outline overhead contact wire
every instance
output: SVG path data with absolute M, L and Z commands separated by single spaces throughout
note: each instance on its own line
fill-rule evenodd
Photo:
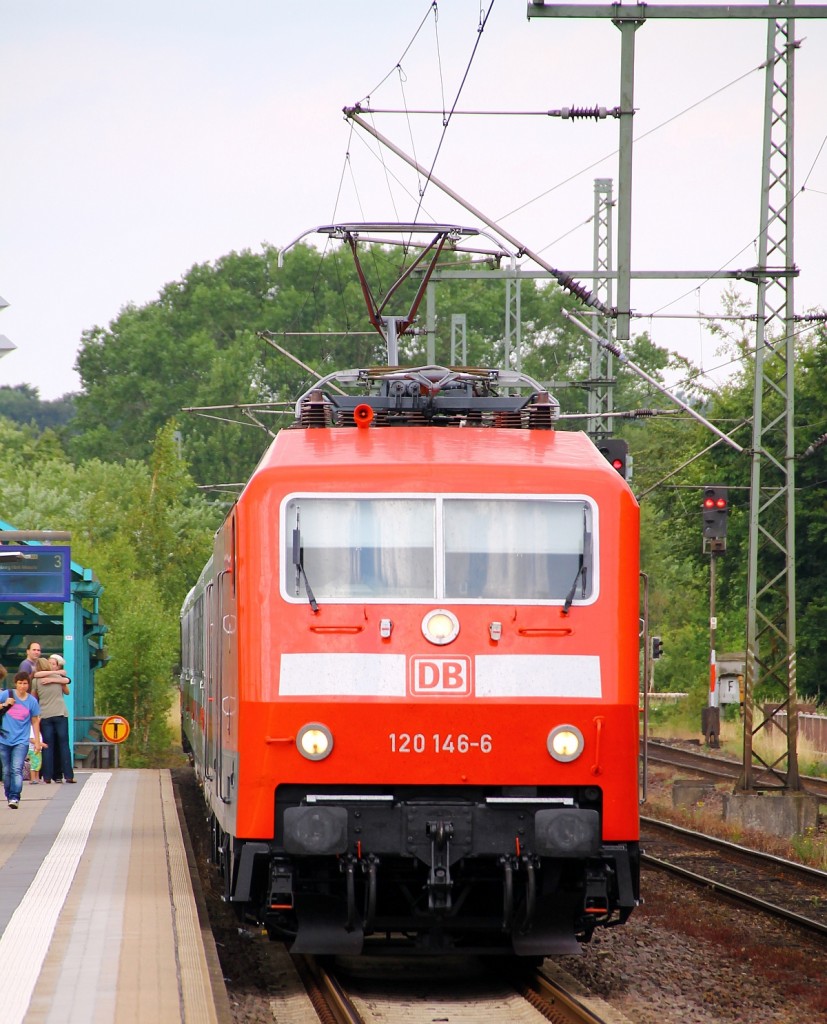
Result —
M 380 88 L 401 64 L 421 31 L 432 11 L 437 12 L 438 8 L 437 0 L 432 0 L 426 13 L 413 35 L 399 59 L 378 84 L 363 97 L 363 100 L 367 100 L 374 92 Z
M 635 143 L 639 142 L 704 103 L 737 84 L 754 73 L 765 68 L 765 62 L 751 69 L 729 83 L 723 86 L 692 104 L 681 111 L 633 139 Z M 619 152 L 616 148 L 550 188 L 498 218 L 499 221 L 505 220 L 591 170 Z
M 813 171 L 824 147 L 827 142 L 827 136 L 821 144 L 811 167 L 800 189 L 792 194 L 790 201 L 781 207 L 776 214 L 776 218 L 780 217 L 785 214 L 788 209 L 792 207 L 800 195 L 805 191 L 806 183 Z M 721 266 L 716 273 L 724 269 L 728 266 L 743 252 L 747 249 L 755 246 L 760 237 L 760 233 L 748 242 L 732 257 Z M 654 315 L 681 301 L 695 290 L 694 286 L 680 295 L 654 310 Z M 754 69 L 755 71 L 767 69 L 768 64 L 767 60 Z M 725 86 L 713 93 L 704 99 L 711 98 L 730 86 Z M 748 72 L 729 84 L 731 85 L 735 84 L 753 72 Z M 711 277 L 704 280 L 699 287 L 713 279 Z M 692 107 L 686 109 L 689 111 Z
M 438 158 L 454 111 L 461 95 L 477 52 L 481 38 L 494 5 L 495 0 L 491 0 L 486 13 L 482 16 L 477 30 L 477 37 L 461 81 L 453 102 L 451 110 L 447 116 L 443 118 L 443 129 L 429 170 L 426 177 L 425 187 L 421 191 L 421 196 L 413 221 L 417 221 L 421 207 L 421 201 L 430 181 Z
M 806 188 L 807 183 L 812 174 L 824 148 L 827 143 L 827 136 L 825 136 L 814 159 L 809 171 L 801 187 L 802 193 Z

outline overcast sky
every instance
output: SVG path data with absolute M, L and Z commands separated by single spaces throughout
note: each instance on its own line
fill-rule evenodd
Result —
M 0 316 L 0 330 L 18 347 L 0 361 L 0 385 L 33 384 L 47 400 L 80 388 L 73 367 L 83 330 L 109 323 L 127 303 L 144 304 L 197 263 L 210 262 L 233 250 L 285 245 L 311 227 L 333 221 L 412 220 L 421 183 L 408 167 L 344 120 L 341 109 L 369 96 L 375 108 L 450 108 L 468 70 L 458 109 L 518 112 L 619 104 L 620 32 L 607 20 L 527 19 L 525 0 L 496 0 L 483 33 L 477 31 L 490 0 L 442 0 L 436 20 L 427 0 L 316 0 L 312 3 L 265 0 L 146 0 L 130 5 L 101 0 L 0 0 L 0 133 L 4 156 L 1 174 L 0 293 L 10 305 Z M 634 269 L 716 270 L 754 265 L 759 220 L 766 22 L 649 22 L 636 32 L 635 145 L 632 263 Z M 509 117 L 457 116 L 449 123 L 433 170 L 437 176 L 560 270 L 592 267 L 594 178 L 617 178 L 618 121 L 578 122 L 512 113 Z M 796 159 L 795 256 L 802 273 L 795 287 L 798 311 L 824 305 L 827 276 L 827 23 L 798 21 L 796 66 Z M 640 314 L 718 312 L 723 284 L 676 281 L 655 285 L 633 283 L 632 306 Z M 695 320 L 636 319 L 632 328 L 710 368 L 716 364 L 715 343 Z M 376 115 L 376 127 L 427 167 L 434 161 L 442 132 L 441 117 Z M 426 189 L 419 218 L 479 226 L 472 216 L 431 186 Z M 744 296 L 754 304 L 754 288 L 741 285 Z

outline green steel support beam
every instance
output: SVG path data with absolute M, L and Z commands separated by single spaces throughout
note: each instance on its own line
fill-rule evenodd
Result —
M 612 234 L 612 211 L 614 206 L 612 180 L 603 178 L 594 180 L 594 276 L 592 285 L 593 291 L 605 306 L 611 307 L 613 303 L 612 279 L 609 275 L 613 257 Z M 591 344 L 590 367 L 590 378 L 588 384 L 588 411 L 587 432 L 594 441 L 611 436 L 613 429 L 611 415 L 613 411 L 613 357 L 611 352 L 593 339 Z M 595 318 L 594 330 L 610 343 L 613 337 L 611 318 Z
M 564 4 L 537 2 L 529 2 L 527 8 L 528 19 L 537 18 L 608 18 L 614 22 L 631 21 L 642 23 L 647 21 L 676 19 L 735 20 L 762 20 L 774 21 L 778 15 L 778 4 L 764 4 L 729 5 L 725 4 L 704 5 L 664 4 L 655 6 L 650 4 Z M 813 19 L 827 17 L 827 6 L 815 4 L 795 4 L 795 19 Z
M 794 82 L 795 22 L 827 17 L 827 5 L 786 2 L 742 5 L 557 4 L 530 1 L 526 12 L 530 18 L 609 18 L 622 32 L 618 239 L 618 338 L 625 338 L 630 304 L 627 295 L 632 274 L 628 263 L 631 243 L 631 128 L 634 32 L 647 21 L 670 19 L 766 20 L 768 24 L 758 264 L 747 278 L 757 285 L 756 335 L 747 596 L 747 650 L 743 773 L 738 786 L 746 791 L 768 788 L 800 789 L 797 738 L 794 440 L 794 280 L 798 273 L 794 260 Z M 756 733 L 774 720 L 787 735 L 786 753 L 772 762 L 758 754 L 753 741 Z M 755 696 L 774 692 L 782 695 L 779 711 L 786 713 L 786 723 L 774 714 L 754 725 Z
M 760 268 L 771 262 L 794 267 L 794 87 L 795 21 L 800 9 L 792 4 L 776 4 L 776 13 L 789 13 L 791 18 L 771 22 L 768 27 L 760 225 L 757 281 L 758 285 L 750 503 L 743 774 L 738 786 L 746 791 L 781 786 L 793 791 L 801 788 L 797 749 L 798 720 L 796 683 L 794 429 L 794 278 L 772 279 L 761 275 Z M 774 722 L 786 733 L 786 755 L 771 761 L 758 753 L 754 741 L 757 734 Z M 756 693 L 782 692 L 779 707 L 756 725 L 754 715 Z
M 505 318 L 504 347 L 504 367 L 521 371 L 522 367 L 522 325 L 521 302 L 521 280 L 518 273 L 513 277 L 506 277 Z

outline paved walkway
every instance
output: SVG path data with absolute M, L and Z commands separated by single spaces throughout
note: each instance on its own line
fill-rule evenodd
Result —
M 3 1024 L 224 1024 L 229 1020 L 229 1008 L 211 935 L 200 922 L 168 770 L 78 771 L 78 785 L 25 785 L 19 810 L 13 811 L 0 801 L 0 960 L 6 967 L 0 1011 Z

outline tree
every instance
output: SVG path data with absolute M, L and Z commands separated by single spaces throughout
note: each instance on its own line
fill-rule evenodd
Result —
M 167 718 L 174 696 L 172 668 L 178 659 L 178 621 L 152 580 L 118 575 L 103 568 L 103 572 L 109 582 L 105 584 L 104 597 L 107 623 L 111 623 L 107 639 L 108 664 L 96 674 L 95 702 L 98 715 L 121 714 L 128 719 L 132 727 L 130 736 L 123 748 L 127 764 L 133 766 L 152 765 L 170 747 L 172 739 Z
M 28 428 L 18 428 L 0 419 L 0 478 L 4 480 L 4 516 L 21 529 L 70 530 L 73 559 L 91 568 L 104 587 L 100 603 L 101 616 L 107 626 L 108 665 L 96 673 L 96 701 L 98 713 L 119 713 L 128 716 L 134 731 L 124 748 L 128 763 L 145 763 L 170 744 L 167 717 L 173 696 L 171 668 L 178 659 L 178 617 L 183 598 L 209 555 L 212 533 L 220 517 L 217 509 L 198 494 L 177 449 L 174 422 L 159 430 L 146 464 L 133 461 L 120 465 L 92 459 L 75 466 L 55 447 L 47 452 L 48 437 L 33 438 Z
M 4 417 L 19 424 L 32 424 L 42 430 L 49 428 L 62 432 L 71 421 L 75 414 L 74 395 L 68 394 L 54 401 L 40 400 L 38 388 L 28 384 L 22 384 L 14 387 L 0 386 L 0 417 Z
M 796 578 L 798 687 L 802 696 L 827 702 L 827 654 L 824 647 L 824 637 L 827 632 L 827 588 L 824 583 L 827 563 L 827 331 L 822 323 L 812 334 L 799 338 L 795 380 L 796 524 Z
M 83 383 L 72 447 L 75 458 L 146 459 L 156 431 L 184 408 L 238 405 L 292 399 L 312 381 L 306 372 L 268 348 L 256 332 L 326 330 L 334 311 L 341 326 L 343 299 L 338 290 L 338 256 L 325 263 L 325 274 L 320 273 L 319 253 L 298 246 L 284 270 L 277 270 L 277 251 L 231 253 L 214 264 L 195 265 L 181 281 L 165 286 L 157 300 L 141 308 L 128 307 L 107 327 L 85 332 L 76 366 Z M 263 432 L 216 425 L 215 421 L 188 415 L 179 419 L 184 448 L 197 480 L 204 484 L 247 479 L 269 439 Z M 325 343 L 308 344 L 314 363 L 338 357 L 342 343 Z M 350 287 L 350 303 L 358 297 L 358 284 Z
M 684 463 L 685 467 L 646 495 L 643 502 L 657 518 L 657 528 L 646 527 L 649 549 L 644 548 L 645 566 L 654 584 L 653 613 L 662 616 L 659 628 L 667 634 L 670 653 L 676 648 L 673 634 L 680 638 L 693 623 L 702 625 L 708 604 L 708 556 L 701 555 L 699 499 L 702 483 L 720 483 L 728 485 L 730 509 L 726 553 L 718 562 L 717 584 L 718 650 L 743 650 L 745 642 L 750 493 L 754 360 L 750 333 L 728 321 L 714 330 L 721 342 L 721 353 L 729 355 L 740 369 L 698 408 L 721 429 L 731 433 L 746 450 L 740 454 L 721 442 L 699 457 L 715 439 L 705 428 L 684 418 L 646 422 L 635 449 L 635 488 L 643 493 Z M 822 323 L 797 338 L 795 368 L 795 456 L 797 689 L 802 699 L 827 701 L 827 658 L 822 640 L 827 626 L 824 576 L 827 563 L 827 441 L 827 331 Z M 781 398 L 770 395 L 765 400 L 765 421 L 778 418 L 778 429 L 784 429 Z M 735 294 L 726 297 L 727 309 L 735 315 L 746 311 Z M 760 557 L 766 560 L 773 552 L 759 535 Z M 779 697 L 779 693 L 756 692 L 756 701 Z M 666 680 L 667 663 L 658 672 L 659 680 Z M 680 665 L 691 664 L 687 651 Z M 703 646 L 702 628 L 697 641 Z
M 331 247 L 324 254 L 301 244 L 288 253 L 280 269 L 276 251 L 231 253 L 214 263 L 194 266 L 181 281 L 165 286 L 157 300 L 141 308 L 128 307 L 107 327 L 85 332 L 76 366 L 83 382 L 71 450 L 75 458 L 146 459 L 156 431 L 171 418 L 178 418 L 184 452 L 196 480 L 203 485 L 240 483 L 247 479 L 270 439 L 264 431 L 250 428 L 251 418 L 220 407 L 279 402 L 288 407 L 317 380 L 313 374 L 262 340 L 261 332 L 271 332 L 274 340 L 320 374 L 343 368 L 385 364 L 387 357 L 382 336 L 370 326 L 368 311 L 348 247 Z M 537 287 L 530 280 L 522 285 L 524 370 L 544 381 L 559 377 L 575 382 L 588 374 L 589 340 L 561 316 L 561 305 L 578 306 L 554 284 Z M 442 281 L 437 288 L 436 360 L 447 364 L 450 358 L 450 313 L 467 312 L 469 364 L 502 366 L 505 286 L 502 280 Z M 411 255 L 380 245 L 362 246 L 360 257 L 376 301 L 381 304 Z M 426 362 L 426 340 L 421 330 L 400 337 L 401 358 L 410 365 Z M 412 274 L 387 303 L 387 314 L 408 314 L 419 280 Z M 673 357 L 645 340 L 635 354 L 656 370 Z M 585 411 L 585 391 L 574 388 L 562 398 L 565 408 Z M 619 384 L 623 401 L 640 395 L 640 384 L 627 376 Z M 451 266 L 472 268 L 471 256 L 451 253 Z M 259 411 L 274 431 L 289 419 Z M 183 408 L 202 408 L 203 414 L 180 416 Z

